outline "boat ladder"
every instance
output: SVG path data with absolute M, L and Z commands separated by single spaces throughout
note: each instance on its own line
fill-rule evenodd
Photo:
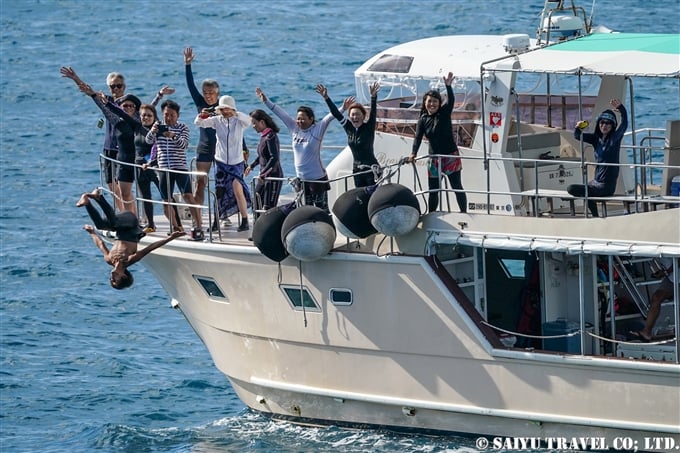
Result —
M 619 274 L 621 282 L 630 295 L 643 316 L 646 318 L 649 310 L 649 304 L 646 298 L 639 291 L 637 283 L 626 267 L 623 261 L 619 256 L 615 256 L 614 268 L 616 269 Z

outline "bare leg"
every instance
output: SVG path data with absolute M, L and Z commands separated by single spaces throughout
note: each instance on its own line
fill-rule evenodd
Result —
M 193 219 L 194 219 L 195 223 L 197 229 L 202 229 L 201 209 L 194 207 L 189 207 L 190 211 Z M 183 197 L 186 203 L 194 205 L 197 203 L 192 193 L 184 193 Z
M 120 184 L 118 180 L 115 180 L 113 184 L 114 201 L 116 208 L 118 211 L 122 211 L 126 210 L 125 203 L 124 205 L 123 201 Z
M 136 204 L 132 195 L 132 182 L 123 182 L 119 181 L 118 184 L 119 193 L 121 198 L 121 202 L 123 209 L 132 212 L 137 216 Z
M 196 204 L 203 205 L 205 197 L 205 192 L 208 181 L 208 177 L 199 177 L 196 182 L 196 186 L 193 194 Z M 202 172 L 209 173 L 211 166 L 212 162 L 196 162 L 196 171 Z
M 660 314 L 661 302 L 673 296 L 673 294 L 662 290 L 658 290 L 653 293 L 645 325 L 643 329 L 637 333 L 648 341 L 652 336 L 652 330 Z
M 247 205 L 242 185 L 240 183 L 237 179 L 233 179 L 233 188 L 235 197 L 240 214 L 242 219 L 247 219 Z
M 179 218 L 175 213 L 175 207 L 165 203 L 175 202 L 172 200 L 164 200 L 163 209 L 165 215 L 169 222 L 172 226 L 172 231 L 183 231 L 183 227 Z

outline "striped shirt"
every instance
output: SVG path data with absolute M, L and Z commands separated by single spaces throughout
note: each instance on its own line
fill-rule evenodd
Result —
M 189 127 L 183 123 L 178 122 L 168 127 L 170 131 L 176 134 L 174 138 L 169 138 L 162 135 L 155 136 L 150 130 L 146 137 L 146 143 L 156 143 L 158 167 L 161 168 L 175 170 L 188 170 L 186 159 L 186 151 L 189 145 Z

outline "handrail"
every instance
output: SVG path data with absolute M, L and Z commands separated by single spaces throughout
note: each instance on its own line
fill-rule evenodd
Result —
M 213 212 L 212 208 L 215 200 L 215 194 L 208 189 L 208 205 L 197 205 L 184 202 L 170 201 L 148 199 L 138 196 L 137 191 L 138 186 L 137 181 L 138 172 L 134 171 L 135 184 L 134 187 L 135 194 L 134 195 L 135 202 L 140 203 L 148 202 L 165 206 L 171 206 L 175 208 L 185 207 L 190 208 L 207 209 L 209 225 L 212 225 L 213 219 Z M 177 170 L 154 167 L 146 167 L 143 165 L 121 161 L 107 156 L 103 154 L 99 154 L 101 168 L 105 160 L 112 164 L 130 166 L 142 170 L 151 170 L 166 175 L 166 182 L 170 188 L 169 180 L 170 174 L 185 174 L 194 177 L 210 177 L 207 173 L 199 171 L 183 170 Z M 100 173 L 100 184 L 102 188 L 108 186 L 103 179 L 105 174 L 102 170 Z M 211 228 L 208 228 L 210 239 L 212 236 Z M 114 191 L 111 196 L 118 197 Z M 167 194 L 172 197 L 174 194 Z
M 506 163 L 512 163 L 513 167 L 532 168 L 534 175 L 534 187 L 527 190 L 535 190 L 536 201 L 539 197 L 559 197 L 551 194 L 542 195 L 538 170 L 546 165 L 562 165 L 566 168 L 588 168 L 598 166 L 615 166 L 632 169 L 637 173 L 652 170 L 659 171 L 665 169 L 680 170 L 680 166 L 668 165 L 652 160 L 654 151 L 665 151 L 666 147 L 653 145 L 661 138 L 655 129 L 644 129 L 635 133 L 646 134 L 637 145 L 621 145 L 633 153 L 643 152 L 650 154 L 649 158 L 641 159 L 641 162 L 603 163 L 588 161 L 564 160 L 559 158 L 545 159 L 510 157 L 457 155 L 463 161 L 478 161 Z M 487 178 L 485 187 L 454 189 L 449 187 L 445 177 L 445 181 L 437 191 L 442 195 L 442 211 L 451 212 L 451 195 L 461 191 L 465 193 L 486 195 L 489 201 L 492 195 L 512 197 L 514 206 L 522 207 L 527 195 L 526 190 L 492 190 L 491 181 Z M 636 212 L 640 202 L 645 203 L 644 208 L 660 204 L 667 205 L 680 203 L 674 197 L 660 196 L 647 193 L 646 186 L 642 191 L 634 190 L 625 195 L 631 199 L 623 200 L 618 196 L 600 197 L 586 196 L 577 198 L 583 202 L 594 201 L 598 202 L 610 200 L 634 204 Z M 196 205 L 180 201 L 162 201 L 144 198 L 137 193 L 138 188 L 135 183 L 135 203 L 149 203 L 180 208 L 190 208 L 207 209 L 209 225 L 213 224 L 216 203 L 214 192 L 210 190 L 211 184 L 206 184 L 207 204 Z M 422 197 L 426 202 L 426 195 L 433 191 L 423 188 L 419 173 L 425 170 L 420 166 L 434 158 L 451 157 L 451 155 L 424 155 L 416 158 L 413 164 L 421 169 L 413 172 L 413 180 L 404 184 L 411 189 L 418 198 Z M 169 178 L 171 174 L 187 174 L 193 179 L 200 177 L 210 178 L 210 174 L 204 172 L 189 170 L 185 171 L 153 168 L 160 178 Z M 352 185 L 350 179 L 356 174 L 350 174 L 329 179 L 329 183 L 336 183 L 337 190 L 346 191 Z M 401 163 L 393 163 L 382 167 L 383 172 L 401 180 Z M 101 154 L 100 159 L 119 165 L 127 165 L 140 169 L 145 169 L 143 165 L 122 162 Z M 265 179 L 292 184 L 293 179 L 299 182 L 313 182 L 301 181 L 296 178 L 284 177 Z M 346 146 L 326 146 L 323 150 L 341 150 Z M 284 146 L 280 149 L 284 152 L 292 152 L 292 148 Z M 360 169 L 359 174 L 371 172 L 373 169 Z M 488 201 L 486 213 L 493 214 Z M 484 171 L 489 172 L 492 166 L 484 165 Z M 102 188 L 105 186 L 102 173 Z M 134 173 L 136 181 L 138 171 Z M 654 178 L 650 177 L 649 181 L 653 182 Z M 212 240 L 212 234 L 208 237 Z

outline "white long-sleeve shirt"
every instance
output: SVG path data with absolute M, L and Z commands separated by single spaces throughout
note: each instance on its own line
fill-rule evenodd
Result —
M 284 123 L 292 137 L 292 144 L 296 174 L 301 180 L 308 181 L 317 180 L 323 177 L 326 173 L 324 166 L 321 159 L 321 148 L 324 135 L 330 123 L 334 118 L 332 114 L 327 114 L 321 121 L 317 121 L 307 129 L 303 130 L 298 127 L 295 119 L 288 114 L 280 107 L 267 100 L 265 103 L 272 111 Z
M 198 114 L 193 123 L 202 128 L 211 128 L 215 129 L 217 139 L 215 151 L 215 160 L 228 165 L 234 165 L 243 162 L 243 138 L 245 130 L 251 125 L 251 118 L 246 114 L 241 112 L 237 112 L 236 116 L 228 118 L 218 115 L 213 116 L 203 119 Z

